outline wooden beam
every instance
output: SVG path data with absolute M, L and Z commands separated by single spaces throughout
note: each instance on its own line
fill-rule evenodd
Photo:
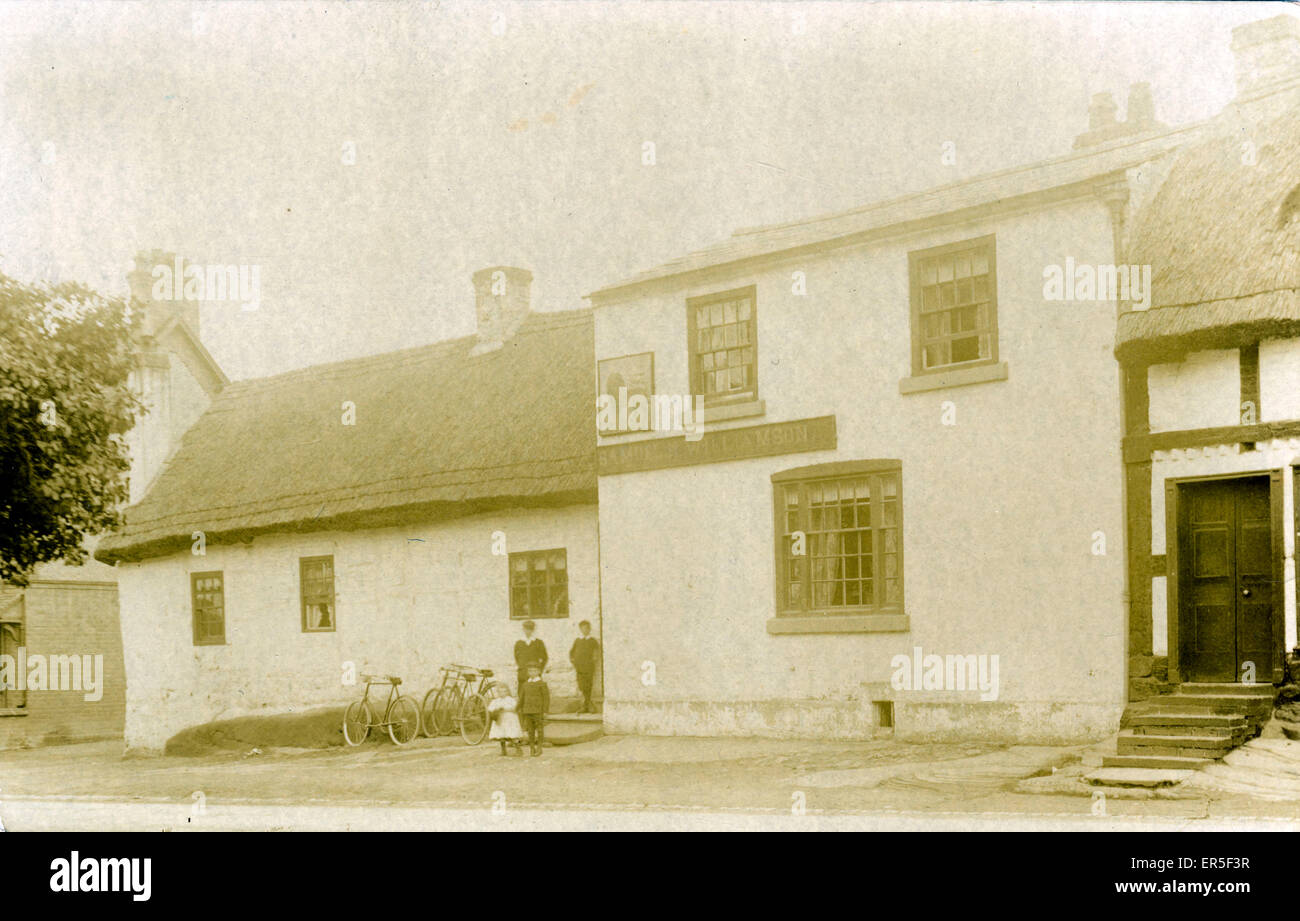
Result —
M 1123 455 L 1126 463 L 1136 463 L 1149 460 L 1152 452 L 1248 442 L 1262 442 L 1276 439 L 1300 437 L 1300 419 L 1287 421 L 1187 430 L 1129 435 L 1123 439 Z

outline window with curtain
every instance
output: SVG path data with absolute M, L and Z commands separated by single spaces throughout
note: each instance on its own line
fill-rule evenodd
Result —
M 896 461 L 863 461 L 820 465 L 774 475 L 779 614 L 799 615 L 902 610 L 902 528 L 901 467 Z
M 303 632 L 330 632 L 336 629 L 333 556 L 321 556 L 300 558 L 300 591 Z
M 510 618 L 519 620 L 568 617 L 568 582 L 566 549 L 556 549 L 511 553 L 508 558 L 510 577 Z

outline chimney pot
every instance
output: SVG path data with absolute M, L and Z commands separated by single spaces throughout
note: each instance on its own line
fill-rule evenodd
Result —
M 1089 131 L 1099 131 L 1114 127 L 1117 123 L 1116 115 L 1117 111 L 1117 106 L 1110 92 L 1101 92 L 1093 95 L 1089 108 Z
M 1074 149 L 1082 149 L 1107 143 L 1133 135 L 1166 128 L 1156 120 L 1152 90 L 1148 82 L 1138 82 L 1130 86 L 1126 119 L 1122 123 L 1116 119 L 1117 106 L 1111 93 L 1103 92 L 1094 95 L 1089 106 L 1089 130 L 1075 139 Z
M 478 344 L 472 353 L 477 354 L 497 348 L 513 336 L 530 312 L 530 295 L 532 275 L 528 270 L 509 266 L 492 266 L 475 272 L 472 278 L 475 291 Z
M 1155 124 L 1155 109 L 1151 86 L 1148 82 L 1138 82 L 1130 86 L 1126 116 L 1126 122 L 1134 130 L 1141 130 Z
M 179 296 L 183 291 L 184 277 L 173 279 L 175 286 L 173 298 L 155 299 L 153 291 L 156 280 L 153 269 L 158 266 L 165 266 L 174 275 L 178 262 L 174 253 L 156 249 L 137 253 L 134 261 L 135 267 L 127 276 L 131 296 L 143 314 L 141 328 L 146 335 L 154 335 L 171 316 L 178 316 L 190 326 L 195 335 L 200 334 L 200 303 Z M 187 263 L 181 263 L 183 272 Z
M 1234 54 L 1238 97 L 1250 95 L 1288 77 L 1300 75 L 1300 18 L 1285 14 L 1245 24 L 1233 29 L 1231 47 Z

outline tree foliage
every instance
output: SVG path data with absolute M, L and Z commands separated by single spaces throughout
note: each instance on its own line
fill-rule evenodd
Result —
M 0 580 L 24 586 L 37 564 L 57 560 L 80 565 L 85 560 L 84 537 L 118 527 L 128 494 L 129 457 L 124 438 L 143 408 L 131 389 L 132 343 L 128 305 L 76 284 L 26 284 L 0 273 Z

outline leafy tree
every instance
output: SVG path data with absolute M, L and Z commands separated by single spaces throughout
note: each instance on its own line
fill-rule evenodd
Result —
M 106 298 L 79 284 L 26 284 L 0 273 L 0 580 L 25 586 L 35 565 L 56 560 L 79 564 L 85 561 L 84 537 L 119 527 L 128 492 L 129 459 L 124 437 L 144 408 L 128 385 L 133 363 L 129 308 L 122 300 Z

